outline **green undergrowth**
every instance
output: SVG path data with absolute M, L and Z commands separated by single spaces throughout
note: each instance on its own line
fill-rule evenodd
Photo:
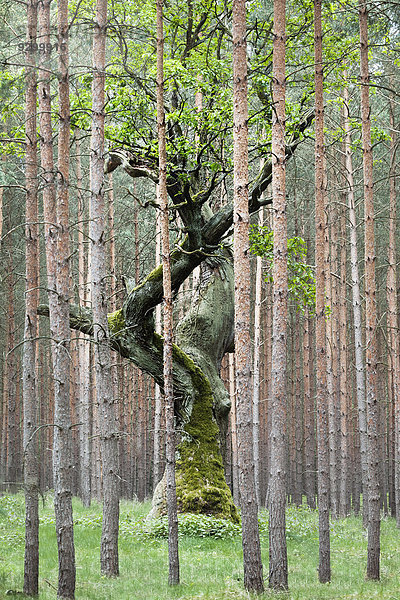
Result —
M 120 534 L 120 560 L 121 576 L 110 581 L 99 574 L 99 547 L 101 527 L 101 507 L 96 503 L 86 510 L 79 501 L 74 500 L 75 536 L 77 571 L 76 600 L 206 600 L 251 599 L 250 595 L 242 589 L 243 572 L 240 527 L 231 521 L 198 515 L 181 515 L 179 520 L 180 546 L 181 584 L 173 588 L 167 586 L 168 568 L 167 523 L 165 518 L 149 523 L 145 519 L 150 507 L 149 503 L 141 504 L 123 501 L 121 505 Z M 290 592 L 279 594 L 268 591 L 258 598 L 297 600 L 376 600 L 400 600 L 400 533 L 391 517 L 382 519 L 382 561 L 380 582 L 369 582 L 365 580 L 367 541 L 360 518 L 353 517 L 333 522 L 331 528 L 332 583 L 320 586 L 317 579 L 318 545 L 318 514 L 303 506 L 299 508 L 288 507 L 287 514 L 289 577 Z M 12 597 L 8 592 L 21 592 L 23 583 L 24 537 L 24 500 L 21 494 L 0 497 L 0 599 Z M 40 503 L 40 600 L 56 599 L 57 573 L 57 557 L 52 498 L 48 494 Z M 259 518 L 265 578 L 268 574 L 268 521 L 266 512 L 262 511 Z

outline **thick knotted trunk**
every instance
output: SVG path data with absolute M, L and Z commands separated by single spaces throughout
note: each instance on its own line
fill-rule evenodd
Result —
M 201 278 L 197 293 L 190 310 L 177 328 L 173 356 L 175 407 L 177 426 L 181 439 L 177 452 L 177 490 L 179 512 L 189 512 L 209 514 L 238 521 L 238 513 L 225 480 L 221 448 L 224 444 L 230 406 L 229 395 L 219 375 L 221 361 L 224 355 L 233 346 L 233 268 L 231 251 L 225 248 L 213 257 L 208 258 L 201 264 Z M 137 308 L 140 304 L 140 294 L 147 281 L 162 277 L 162 271 L 158 267 L 143 283 L 129 293 L 123 308 L 108 316 L 112 347 L 152 376 L 162 389 L 163 383 L 162 337 L 154 331 L 153 311 L 149 311 L 139 327 L 137 323 Z M 70 317 L 70 327 L 93 335 L 91 310 L 71 306 Z M 163 514 L 166 510 L 164 477 L 156 488 L 153 501 L 152 516 Z M 43 306 L 39 310 L 40 314 L 48 314 L 48 308 Z
M 225 480 L 221 449 L 225 436 L 230 405 L 229 395 L 219 375 L 221 359 L 233 342 L 233 271 L 230 253 L 225 250 L 224 255 L 206 261 L 201 267 L 201 280 L 192 308 L 177 329 L 176 336 L 177 344 L 174 349 L 174 363 L 185 370 L 190 384 L 181 393 L 177 414 L 178 429 L 181 433 L 181 441 L 178 447 L 177 468 L 176 472 L 178 505 L 180 512 L 211 514 L 218 517 L 238 520 L 238 513 Z M 162 479 L 155 492 L 151 517 L 165 513 L 165 479 Z

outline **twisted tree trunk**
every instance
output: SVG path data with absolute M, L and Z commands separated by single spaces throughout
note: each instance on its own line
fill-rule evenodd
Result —
M 167 191 L 182 221 L 185 235 L 181 245 L 176 245 L 171 255 L 172 292 L 176 293 L 195 268 L 201 265 L 201 276 L 196 296 L 186 317 L 177 328 L 173 356 L 173 381 L 176 419 L 181 436 L 176 467 L 178 507 L 181 512 L 205 513 L 238 521 L 238 513 L 225 480 L 219 440 L 225 438 L 230 404 L 229 396 L 219 375 L 220 364 L 225 353 L 233 349 L 234 294 L 232 256 L 231 250 L 220 242 L 230 233 L 233 222 L 233 207 L 229 203 L 213 214 L 206 204 L 217 184 L 213 180 L 205 191 L 194 194 L 191 185 L 182 183 L 178 168 L 170 164 L 167 179 Z M 142 282 L 127 290 L 128 294 L 122 308 L 108 315 L 111 347 L 151 375 L 159 386 L 163 388 L 163 340 L 155 331 L 154 312 L 163 299 L 163 269 L 161 264 L 146 276 Z M 116 150 L 111 152 L 106 165 L 107 172 L 111 172 L 120 165 L 132 178 L 145 177 L 157 182 L 157 165 L 154 159 Z M 271 202 L 261 198 L 271 179 L 271 163 L 266 160 L 249 194 L 249 212 L 256 212 L 262 205 Z M 70 306 L 70 327 L 93 336 L 93 318 L 90 310 L 84 307 Z M 299 143 L 301 134 L 310 124 L 313 118 L 311 110 L 298 125 L 290 144 L 286 146 L 286 157 L 290 158 Z M 151 515 L 165 512 L 165 478 L 156 487 Z M 40 314 L 48 314 L 48 307 L 42 306 L 39 310 Z

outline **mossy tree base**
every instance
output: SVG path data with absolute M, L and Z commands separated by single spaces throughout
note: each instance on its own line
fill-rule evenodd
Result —
M 230 519 L 235 522 L 239 522 L 239 516 L 229 488 L 226 484 L 222 459 L 219 447 L 219 430 L 213 416 L 213 397 L 210 384 L 205 376 L 197 366 L 195 374 L 198 385 L 198 395 L 194 402 L 189 423 L 184 428 L 184 438 L 178 448 L 178 457 L 176 467 L 176 476 L 178 507 L 180 512 L 198 513 L 210 515 L 220 518 Z

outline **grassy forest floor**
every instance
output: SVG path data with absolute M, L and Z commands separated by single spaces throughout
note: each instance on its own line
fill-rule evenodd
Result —
M 150 527 L 143 521 L 150 505 L 127 502 L 121 502 L 120 549 L 120 578 L 109 580 L 99 575 L 99 550 L 101 519 L 101 507 L 94 503 L 90 509 L 84 509 L 79 501 L 74 501 L 76 559 L 77 563 L 76 600 L 165 600 L 169 599 L 214 600 L 243 599 L 251 597 L 243 591 L 242 576 L 241 538 L 235 526 L 204 517 L 187 516 L 181 523 L 180 551 L 181 585 L 171 589 L 167 584 L 168 557 L 165 520 Z M 333 575 L 331 584 L 322 586 L 317 582 L 318 542 L 317 513 L 304 507 L 289 508 L 287 514 L 289 577 L 290 592 L 278 594 L 269 592 L 260 597 L 292 600 L 343 599 L 371 599 L 400 600 L 400 533 L 391 517 L 382 520 L 382 578 L 378 583 L 365 581 L 366 551 L 367 542 L 360 518 L 353 517 L 333 522 L 331 530 L 332 564 Z M 0 599 L 7 598 L 22 590 L 24 549 L 24 500 L 21 494 L 0 497 Z M 57 555 L 52 498 L 48 494 L 41 504 L 40 553 L 40 600 L 55 599 L 57 582 Z M 267 577 L 268 543 L 267 516 L 262 512 L 260 519 L 265 578 Z

